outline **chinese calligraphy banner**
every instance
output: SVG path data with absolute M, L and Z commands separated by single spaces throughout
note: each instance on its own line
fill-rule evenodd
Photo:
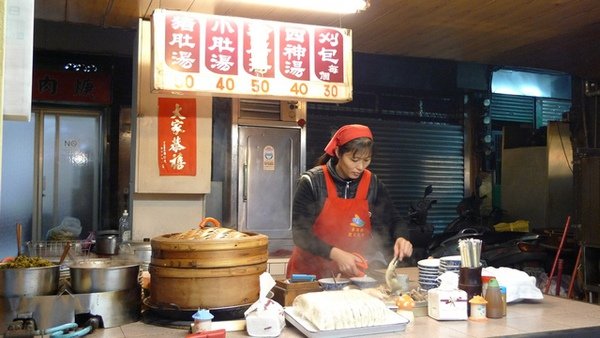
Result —
M 217 96 L 262 97 L 281 99 L 333 102 L 346 102 L 352 100 L 352 51 L 351 30 L 340 28 L 277 22 L 158 9 L 154 11 L 152 18 L 153 38 L 153 90 L 205 93 Z
M 159 172 L 160 176 L 196 176 L 196 100 L 193 98 L 158 98 L 158 150 Z

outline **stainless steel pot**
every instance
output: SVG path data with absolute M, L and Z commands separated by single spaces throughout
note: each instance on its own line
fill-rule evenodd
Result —
M 127 259 L 133 262 L 139 262 L 141 267 L 143 271 L 147 271 L 149 265 L 151 261 L 152 251 L 151 245 L 149 239 L 142 242 L 129 242 L 120 244 L 119 259 Z
M 28 297 L 46 295 L 55 295 L 58 290 L 58 286 L 60 271 L 60 267 L 57 265 L 53 266 L 29 268 L 11 269 L 0 269 L 0 297 L 20 297 L 18 296 Z
M 139 285 L 140 264 L 133 264 L 129 261 L 109 260 L 99 260 L 89 260 L 78 262 L 70 266 L 71 289 L 75 293 L 87 293 L 117 291 L 127 290 L 135 288 Z
M 115 255 L 119 253 L 119 244 L 118 246 L 119 238 L 119 234 L 117 230 L 107 230 L 103 231 L 99 231 L 97 235 L 96 241 L 95 248 L 96 253 L 100 255 Z

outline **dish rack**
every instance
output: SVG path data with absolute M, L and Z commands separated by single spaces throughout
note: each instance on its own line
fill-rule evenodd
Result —
M 67 243 L 71 242 L 71 247 L 69 251 L 68 257 L 72 258 L 88 256 L 93 242 L 89 240 L 74 240 L 72 241 L 30 241 L 26 243 L 29 256 L 36 256 L 52 260 L 52 258 L 60 258 Z

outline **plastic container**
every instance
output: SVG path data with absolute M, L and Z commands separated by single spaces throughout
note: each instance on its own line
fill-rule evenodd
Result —
M 503 318 L 503 303 L 500 288 L 496 279 L 491 279 L 488 284 L 485 300 L 487 301 L 486 310 L 486 314 L 487 318 Z
M 194 324 L 192 329 L 192 333 L 195 333 L 209 331 L 211 330 L 213 316 L 208 309 L 199 309 L 192 317 L 194 320 Z
M 122 215 L 119 220 L 119 230 L 121 235 L 121 239 L 122 243 L 126 243 L 130 241 L 131 241 L 131 229 L 129 221 L 129 215 L 127 210 L 125 209 Z
M 506 287 L 502 286 L 500 286 L 501 295 L 503 303 L 503 316 L 506 316 L 507 304 L 506 291 Z

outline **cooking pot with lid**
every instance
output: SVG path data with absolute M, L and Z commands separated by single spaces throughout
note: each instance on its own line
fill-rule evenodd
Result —
M 102 231 L 98 231 L 96 240 L 95 249 L 96 253 L 100 255 L 115 255 L 119 253 L 119 230 L 104 230 Z

